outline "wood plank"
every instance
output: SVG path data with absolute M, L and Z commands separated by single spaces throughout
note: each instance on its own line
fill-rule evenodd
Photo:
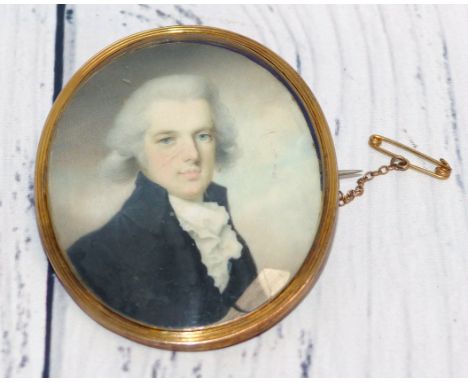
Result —
M 0 16 L 0 95 L 0 115 L 2 137 L 0 143 L 0 307 L 0 377 L 19 377 L 40 376 L 43 368 L 44 354 L 47 261 L 42 249 L 36 226 L 34 210 L 34 170 L 36 149 L 43 123 L 52 103 L 54 56 L 55 6 L 2 6 Z

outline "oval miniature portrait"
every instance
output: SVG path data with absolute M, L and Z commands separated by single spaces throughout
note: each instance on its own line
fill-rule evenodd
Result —
M 106 327 L 128 337 L 153 346 L 181 349 L 222 347 L 246 339 L 272 326 L 296 305 L 316 280 L 324 263 L 335 219 L 337 174 L 333 147 L 326 123 L 314 98 L 299 76 L 280 58 L 259 44 L 233 33 L 206 27 L 171 27 L 134 35 L 111 46 L 89 61 L 70 81 L 58 98 L 48 118 L 39 149 L 36 185 L 39 224 L 45 248 L 56 273 L 70 294 L 85 311 Z

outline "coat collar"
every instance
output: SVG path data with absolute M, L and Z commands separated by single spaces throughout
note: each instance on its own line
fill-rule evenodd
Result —
M 156 234 L 161 232 L 162 225 L 166 223 L 171 218 L 176 216 L 169 202 L 168 195 L 166 189 L 147 178 L 143 173 L 139 172 L 135 182 L 135 189 L 131 195 L 124 204 L 120 212 L 131 219 L 137 226 Z M 215 202 L 229 210 L 227 203 L 227 192 L 225 187 L 211 183 L 204 194 L 204 201 L 211 202 Z

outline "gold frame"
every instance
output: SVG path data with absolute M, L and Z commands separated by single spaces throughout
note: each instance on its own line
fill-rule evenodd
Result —
M 196 26 L 173 26 L 141 32 L 120 40 L 103 50 L 93 57 L 78 70 L 59 94 L 47 118 L 37 153 L 35 183 L 36 213 L 41 238 L 50 262 L 58 277 L 68 292 L 79 306 L 96 321 L 108 329 L 135 341 L 154 347 L 173 350 L 204 350 L 221 348 L 244 341 L 270 328 L 284 317 L 297 305 L 316 282 L 325 264 L 333 235 L 338 205 L 338 174 L 334 147 L 327 123 L 316 99 L 306 84 L 293 68 L 277 55 L 262 45 L 244 36 L 217 28 Z M 134 321 L 116 313 L 101 302 L 85 288 L 72 271 L 56 239 L 49 211 L 48 174 L 49 153 L 56 123 L 76 90 L 97 70 L 116 57 L 132 49 L 160 43 L 189 41 L 209 43 L 224 47 L 254 58 L 282 79 L 303 103 L 303 111 L 313 123 L 319 146 L 323 186 L 322 213 L 318 230 L 312 247 L 301 268 L 283 291 L 270 301 L 252 312 L 228 322 L 208 326 L 203 328 L 170 330 L 157 328 Z

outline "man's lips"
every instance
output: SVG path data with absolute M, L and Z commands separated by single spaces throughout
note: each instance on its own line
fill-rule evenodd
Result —
M 201 173 L 201 170 L 199 169 L 191 169 L 187 170 L 179 172 L 180 175 L 189 180 L 195 180 L 199 178 Z

